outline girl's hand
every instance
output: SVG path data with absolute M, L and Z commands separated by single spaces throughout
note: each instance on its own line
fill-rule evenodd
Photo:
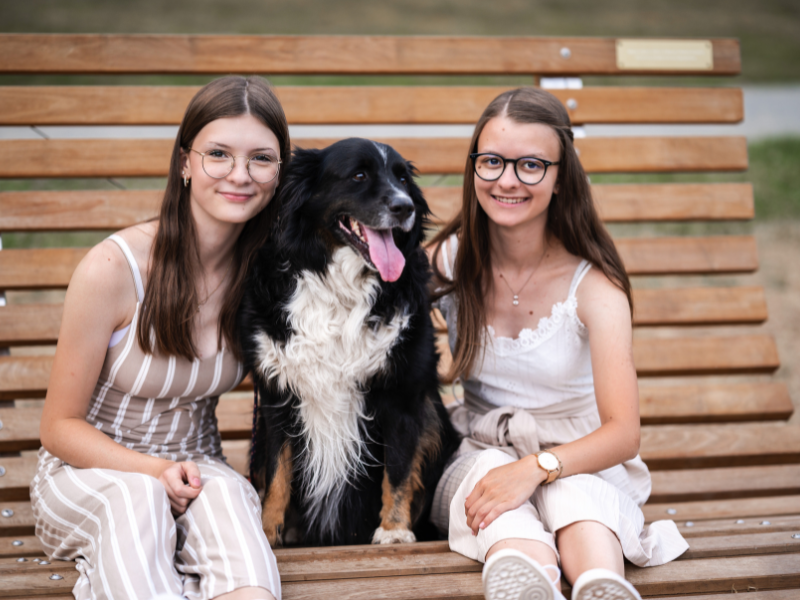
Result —
M 183 514 L 192 500 L 196 498 L 202 490 L 201 477 L 199 469 L 195 463 L 190 461 L 176 463 L 172 462 L 162 471 L 158 478 L 165 488 L 171 504 L 173 514 L 178 515 Z
M 535 456 L 531 455 L 511 463 L 490 470 L 476 485 L 466 500 L 465 509 L 467 524 L 472 530 L 474 536 L 478 531 L 485 528 L 504 512 L 518 508 L 533 495 L 536 489 L 547 477 L 547 473 L 539 467 Z

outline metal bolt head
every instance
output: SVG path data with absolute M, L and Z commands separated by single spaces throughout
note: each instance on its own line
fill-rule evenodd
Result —
M 39 563 L 39 565 L 48 565 L 51 563 L 49 562 L 44 560 L 40 560 Z
M 567 108 L 570 110 L 576 110 L 578 106 L 578 101 L 573 98 L 569 98 L 566 103 Z
M 1 513 L 2 517 L 9 518 L 13 516 L 15 512 L 11 509 L 3 509 Z
M 737 519 L 739 520 L 735 521 L 735 524 L 743 524 L 746 522 L 742 519 Z
M 23 557 L 21 557 L 17 559 L 16 562 L 27 562 L 28 559 Z
M 571 57 L 571 50 L 567 47 L 562 47 L 560 51 L 561 58 L 568 59 Z
M 23 541 L 21 540 L 14 540 L 12 543 L 13 546 L 21 546 L 23 545 Z
M 667 515 L 668 514 L 673 515 L 677 514 L 677 510 L 673 508 L 670 508 L 666 510 Z
M 6 472 L 6 471 L 5 467 L 1 466 L 0 467 L 0 477 L 4 476 Z
M 765 526 L 771 525 L 771 522 L 767 520 L 763 520 L 765 521 L 760 522 L 760 525 Z
M 695 524 L 691 521 L 687 521 L 685 524 L 686 527 L 693 527 L 694 525 Z
M 53 574 L 48 578 L 51 580 L 60 580 L 64 578 L 61 575 L 57 574 Z
M 0 429 L 1 431 L 3 427 L 3 423 L 0 419 Z
M 794 539 L 800 539 L 800 533 L 795 533 L 794 535 L 793 533 L 791 537 Z
M 37 557 L 33 559 L 33 562 L 40 563 L 42 559 L 41 559 Z

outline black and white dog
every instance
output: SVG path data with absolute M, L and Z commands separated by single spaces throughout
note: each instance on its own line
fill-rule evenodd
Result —
M 296 150 L 287 171 L 279 200 L 282 204 L 278 231 L 258 255 L 248 281 L 240 315 L 240 339 L 260 398 L 251 457 L 251 475 L 263 501 L 262 525 L 270 543 L 334 544 L 407 542 L 437 537 L 427 519 L 435 486 L 458 441 L 438 393 L 437 358 L 427 292 L 429 265 L 421 244 L 429 209 L 413 178 L 413 167 L 390 146 L 363 139 L 346 139 L 321 150 Z

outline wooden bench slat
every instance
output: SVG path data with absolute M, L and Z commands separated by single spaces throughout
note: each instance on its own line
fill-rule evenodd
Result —
M 634 359 L 639 377 L 647 377 L 678 375 L 702 375 L 732 373 L 773 373 L 780 365 L 775 340 L 770 335 L 741 335 L 728 337 L 706 337 L 659 339 L 635 339 L 633 347 Z
M 484 109 L 497 95 L 511 88 L 494 86 L 410 86 L 278 86 L 275 90 L 284 107 L 288 122 L 292 124 L 471 124 L 476 122 Z M 198 86 L 0 86 L 0 125 L 178 125 Z M 647 88 L 598 87 L 573 90 L 549 90 L 566 105 L 570 101 L 568 111 L 573 124 L 604 123 L 739 123 L 744 117 L 742 90 L 733 88 Z
M 754 383 L 714 384 L 668 386 L 640 385 L 640 413 L 642 424 L 652 425 L 671 423 L 707 423 L 723 421 L 750 421 L 786 419 L 793 413 L 794 409 L 787 387 L 784 383 L 764 382 Z
M 641 456 L 652 470 L 707 468 L 721 466 L 740 466 L 796 463 L 800 462 L 800 426 L 781 426 L 761 424 L 709 424 L 705 425 L 670 425 L 642 427 Z
M 721 500 L 705 500 L 685 502 L 653 503 L 647 503 L 642 508 L 645 518 L 647 522 L 665 519 L 673 519 L 677 522 L 693 521 L 709 519 L 730 519 L 732 524 L 738 519 L 765 518 L 769 519 L 774 516 L 797 515 L 800 511 L 800 495 L 757 498 L 748 498 Z M 667 512 L 674 509 L 675 513 Z
M 763 517 L 749 518 L 739 518 L 715 519 L 698 521 L 680 521 L 676 522 L 683 536 L 688 539 L 696 537 L 727 536 L 772 532 L 787 532 L 791 534 L 797 532 L 800 527 L 800 515 L 792 515 L 790 516 L 771 516 L 767 519 Z M 687 522 L 692 526 L 686 526 Z
M 20 191 L 0 192 L 0 231 L 33 231 L 100 230 L 120 229 L 157 216 L 163 194 L 161 190 L 84 190 L 80 191 Z M 702 221 L 752 219 L 754 214 L 753 192 L 751 184 L 716 184 L 668 184 L 626 185 L 594 184 L 592 188 L 601 216 L 606 222 L 667 221 L 695 220 Z M 424 187 L 423 191 L 434 213 L 433 222 L 442 223 L 455 216 L 461 205 L 461 187 Z
M 697 274 L 712 273 L 740 273 L 756 271 L 758 267 L 758 258 L 756 242 L 754 236 L 715 236 L 707 237 L 616 238 L 615 243 L 627 271 L 631 275 Z
M 125 139 L 51 139 L 47 140 L 0 140 L 0 178 L 164 177 L 167 173 L 173 140 Z M 574 141 L 584 167 L 588 173 L 700 171 L 737 171 L 746 169 L 748 164 L 745 137 L 621 137 L 617 138 L 585 138 Z M 457 138 L 387 138 L 377 140 L 391 145 L 423 173 L 463 174 L 468 140 Z M 303 138 L 295 140 L 295 145 L 304 148 L 323 148 L 336 141 L 332 139 Z
M 691 470 L 655 471 L 651 473 L 652 489 L 649 501 L 657 503 L 678 502 L 718 498 L 719 499 L 800 494 L 800 464 L 767 466 L 712 468 Z
M 573 74 L 668 75 L 676 72 L 658 69 L 642 70 L 621 70 L 616 66 L 616 38 L 451 37 L 447 36 L 313 36 L 194 35 L 2 34 L 0 38 L 0 55 L 14 58 L 0 63 L 0 73 L 136 73 L 227 74 L 232 72 L 278 74 L 514 74 L 568 75 Z M 713 70 L 682 71 L 678 74 L 721 75 L 738 74 L 741 68 L 739 42 L 732 39 L 713 39 Z M 562 56 L 561 49 L 570 49 L 569 57 Z
M 716 236 L 691 238 L 648 238 L 640 239 L 622 238 L 615 241 L 629 275 L 711 274 L 716 273 L 745 273 L 755 271 L 759 265 L 755 239 L 751 236 Z M 89 248 L 39 248 L 35 249 L 7 249 L 0 252 L 0 290 L 66 288 L 76 266 L 87 252 Z

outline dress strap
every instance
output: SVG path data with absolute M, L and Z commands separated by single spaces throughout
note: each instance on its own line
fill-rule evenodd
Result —
M 142 280 L 138 265 L 127 243 L 119 236 L 115 234 L 113 234 L 106 239 L 114 241 L 120 248 L 125 256 L 132 274 L 134 281 L 138 302 L 142 302 L 144 298 L 144 292 Z
M 458 244 L 458 239 L 456 234 L 453 234 L 441 244 L 441 249 L 445 271 L 445 274 L 452 282 L 453 278 L 453 270 Z M 448 242 L 450 242 L 452 254 L 452 263 L 448 254 Z
M 570 288 L 568 297 L 571 298 L 575 295 L 578 287 L 584 277 L 592 267 L 591 263 L 585 259 L 583 259 L 576 269 Z

